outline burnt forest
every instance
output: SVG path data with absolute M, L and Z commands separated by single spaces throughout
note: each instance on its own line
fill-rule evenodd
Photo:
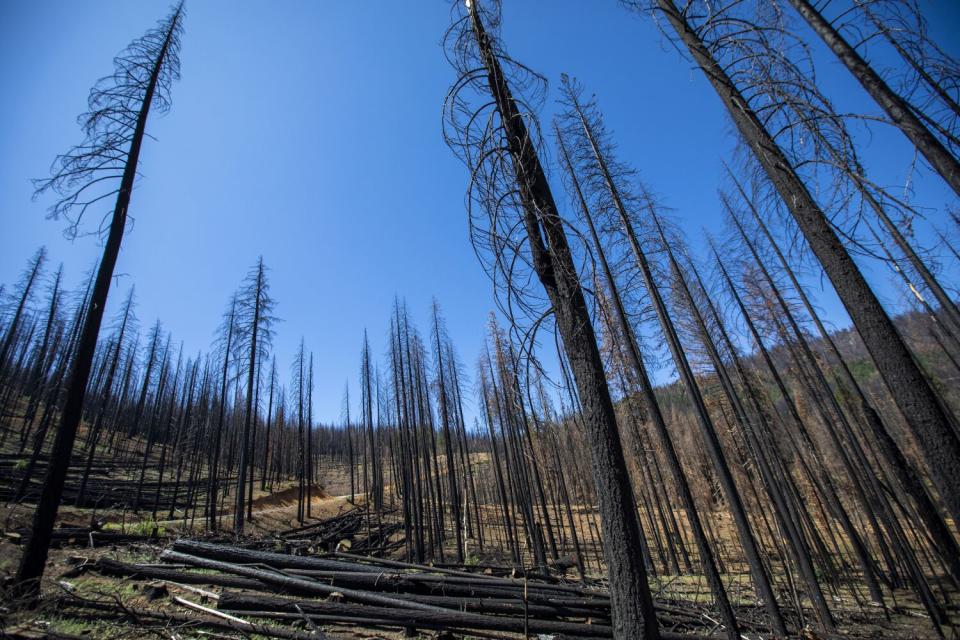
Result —
M 0 52 L 4 123 L 3 170 L 17 187 L 0 211 L 0 564 L 0 636 L 24 639 L 618 638 L 627 639 L 960 639 L 960 6 L 923 0 L 432 0 L 407 4 L 326 2 L 192 3 L 8 2 Z M 310 55 L 270 57 L 299 37 Z

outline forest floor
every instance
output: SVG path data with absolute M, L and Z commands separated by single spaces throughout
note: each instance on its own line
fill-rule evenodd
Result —
M 56 602 L 59 596 L 76 596 L 98 600 L 115 599 L 127 607 L 140 607 L 163 612 L 189 612 L 169 597 L 154 601 L 151 592 L 157 581 L 128 578 L 119 579 L 94 572 L 70 575 L 78 564 L 89 564 L 106 557 L 128 563 L 159 563 L 162 550 L 167 546 L 163 541 L 124 543 L 88 549 L 81 539 L 62 548 L 51 549 L 43 590 L 46 602 Z M 243 637 L 242 633 L 204 631 L 167 623 L 143 620 L 131 625 L 129 620 L 112 620 L 69 613 L 57 607 L 44 606 L 32 611 L 19 611 L 5 601 L 0 616 L 0 634 L 31 638 L 142 638 L 145 634 L 165 639 L 206 638 L 220 640 Z M 831 604 L 841 631 L 836 638 L 937 638 L 928 618 L 908 592 L 896 592 L 888 621 L 874 608 L 857 606 L 852 593 L 836 593 Z M 259 496 L 254 501 L 254 515 L 247 539 L 263 538 L 297 524 L 297 487 L 287 487 L 271 495 Z M 676 607 L 702 607 L 710 600 L 703 576 L 662 576 L 651 578 L 651 588 L 657 600 Z M 395 629 L 330 624 L 320 627 L 327 637 L 337 639 L 397 638 L 410 637 Z M 350 509 L 348 488 L 346 495 L 316 495 L 311 506 L 312 522 L 336 516 Z M 726 576 L 733 604 L 748 608 L 757 606 L 747 574 L 734 566 Z M 20 548 L 15 539 L 0 539 L 0 576 L 10 576 L 15 570 Z M 30 514 L 30 505 L 6 506 L 5 531 L 21 526 Z M 65 506 L 59 515 L 62 523 L 81 522 L 90 517 L 86 510 Z M 472 555 L 472 562 L 500 563 L 504 560 L 500 554 Z M 196 594 L 168 583 L 169 594 L 195 600 Z M 124 514 L 100 512 L 99 517 L 115 523 Z M 139 530 L 143 528 L 127 514 L 127 528 Z M 161 522 L 156 525 L 170 527 L 169 536 L 181 521 Z M 433 632 L 422 632 L 416 637 L 429 638 L 446 637 Z M 717 531 L 726 539 L 728 527 L 718 521 Z M 509 638 L 523 635 L 500 633 L 493 637 Z M 827 638 L 811 631 L 804 638 Z M 336 481 L 329 487 L 339 492 L 343 486 Z M 746 638 L 769 637 L 747 632 Z M 221 590 L 216 587 L 204 587 L 215 593 Z M 402 560 L 402 548 L 394 557 Z
M 146 621 L 112 620 L 69 613 L 49 604 L 57 602 L 57 596 L 76 596 L 97 600 L 116 600 L 131 608 L 147 608 L 162 612 L 186 611 L 170 600 L 154 601 L 148 587 L 157 581 L 107 577 L 95 572 L 86 572 L 77 577 L 63 578 L 79 564 L 91 564 L 105 557 L 127 563 L 160 563 L 159 555 L 166 545 L 159 543 L 125 543 L 95 548 L 85 548 L 80 540 L 80 544 L 51 549 L 42 586 L 44 604 L 34 610 L 17 610 L 16 603 L 3 601 L 0 611 L 0 637 L 96 639 L 143 638 L 145 634 L 168 640 L 192 638 L 211 638 L 215 640 L 258 636 L 239 633 L 215 633 L 169 623 L 150 624 Z M 256 502 L 251 536 L 261 535 L 297 524 L 296 487 L 283 490 Z M 311 521 L 321 521 L 351 508 L 345 496 L 319 496 L 313 499 Z M 323 629 L 333 638 L 402 638 L 404 634 L 374 629 L 357 629 L 350 625 L 332 625 Z M 15 572 L 21 548 L 8 538 L 0 542 L 0 575 L 8 579 Z M 67 507 L 60 516 L 67 522 L 82 515 L 82 510 Z M 7 520 L 16 523 L 29 509 L 29 505 L 16 505 L 17 516 Z M 167 583 L 174 595 L 193 596 L 186 588 L 178 590 Z
M 227 631 L 213 632 L 152 621 L 109 620 L 89 615 L 75 615 L 51 604 L 66 596 L 118 601 L 127 606 L 181 614 L 186 610 L 170 598 L 151 600 L 151 587 L 156 581 L 105 576 L 91 570 L 74 576 L 77 565 L 89 565 L 105 558 L 131 563 L 159 563 L 160 553 L 177 537 L 209 538 L 201 515 L 191 522 L 178 509 L 173 519 L 164 519 L 165 509 L 154 520 L 150 510 L 88 509 L 65 504 L 58 512 L 58 526 L 89 527 L 94 521 L 100 531 L 149 536 L 154 533 L 158 539 L 124 542 L 91 548 L 82 536 L 51 549 L 42 589 L 46 605 L 26 611 L 0 597 L 0 635 L 39 638 L 140 638 L 147 636 L 167 639 L 206 638 L 221 640 L 249 635 Z M 852 588 L 841 586 L 832 596 L 830 605 L 838 621 L 838 638 L 863 638 L 932 639 L 937 637 L 924 610 L 908 591 L 894 591 L 890 598 L 889 620 L 875 607 L 860 605 Z M 277 533 L 298 526 L 298 488 L 292 481 L 272 487 L 273 491 L 262 491 L 256 483 L 251 517 L 246 527 L 243 541 L 273 539 Z M 336 460 L 327 460 L 320 468 L 321 485 L 314 487 L 307 524 L 338 516 L 352 509 L 349 467 Z M 664 572 L 649 579 L 655 600 L 677 608 L 701 611 L 712 601 L 704 576 Z M 7 581 L 15 572 L 20 553 L 20 532 L 29 527 L 34 507 L 30 502 L 0 506 L 0 577 Z M 763 619 L 762 608 L 758 605 L 746 567 L 728 561 L 724 576 L 732 603 L 752 618 Z M 468 565 L 510 565 L 509 556 L 500 550 L 490 551 L 502 533 L 496 529 L 496 506 L 484 507 L 486 552 L 474 540 L 467 543 Z M 407 636 L 395 629 L 324 624 L 321 631 L 331 638 L 399 638 Z M 586 525 L 580 533 L 588 578 L 602 582 L 604 570 L 599 553 L 598 530 Z M 724 558 L 737 557 L 738 544 L 735 527 L 726 513 L 712 513 L 711 522 Z M 222 532 L 232 530 L 232 502 L 229 497 L 221 516 Z M 587 505 L 572 506 L 577 519 L 595 517 L 595 511 Z M 960 596 L 953 592 L 951 618 L 960 626 Z M 171 595 L 191 597 L 189 589 L 168 584 Z M 773 577 L 786 595 L 787 576 L 779 575 Z M 402 560 L 405 552 L 401 547 L 389 557 Z M 130 479 L 137 474 L 128 471 L 112 477 Z M 440 637 L 437 632 L 421 632 L 421 638 Z M 811 631 L 803 637 L 810 639 L 827 637 Z M 748 638 L 769 637 L 765 634 L 746 632 Z M 499 633 L 493 637 L 524 637 L 516 634 Z M 575 582 L 574 571 L 569 570 L 565 579 Z M 675 514 L 682 526 L 685 522 L 681 512 Z M 451 546 L 447 559 L 456 557 Z M 156 477 L 149 469 L 148 480 Z

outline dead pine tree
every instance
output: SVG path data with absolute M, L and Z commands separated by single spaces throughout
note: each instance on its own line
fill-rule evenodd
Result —
M 904 134 L 948 185 L 960 196 L 960 160 L 946 148 L 928 128 L 908 102 L 890 87 L 879 74 L 809 0 L 788 0 L 793 7 L 881 108 L 891 120 Z
M 472 173 L 470 203 L 477 202 L 495 228 L 507 212 L 523 233 L 523 259 L 528 261 L 547 294 L 576 385 L 589 441 L 603 529 L 603 543 L 610 585 L 613 629 L 618 638 L 657 638 L 659 634 L 641 551 L 641 532 L 613 406 L 594 331 L 564 227 L 538 153 L 538 146 L 528 124 L 535 121 L 531 107 L 514 97 L 503 64 L 523 89 L 522 73 L 531 82 L 537 77 L 504 55 L 496 38 L 487 31 L 487 24 L 495 28 L 499 20 L 498 6 L 491 1 L 492 10 L 474 0 L 464 3 L 455 3 L 453 24 L 445 39 L 448 57 L 460 76 L 447 97 L 447 142 L 464 159 Z M 487 229 L 485 233 L 493 236 L 492 261 L 502 265 L 520 250 L 510 232 L 503 243 L 496 237 L 503 229 Z M 471 105 L 471 93 L 488 106 L 486 117 Z
M 312 409 L 313 405 L 312 399 L 313 389 L 313 354 L 311 350 L 308 361 L 305 398 L 306 414 L 305 432 L 306 444 L 306 456 L 305 469 L 306 481 L 305 514 L 308 519 L 312 516 L 311 512 L 315 469 L 313 442 L 313 435 L 314 429 Z
M 50 350 L 56 322 L 58 318 L 59 306 L 62 290 L 62 282 L 63 268 L 62 263 L 56 273 L 51 287 L 50 298 L 46 320 L 42 322 L 44 327 L 40 343 L 34 356 L 34 363 L 29 369 L 27 376 L 25 388 L 30 398 L 23 417 L 25 423 L 25 427 L 31 423 L 35 416 L 43 394 L 44 384 L 47 377 L 46 373 L 47 355 Z
M 292 380 L 297 398 L 296 403 L 297 410 L 296 417 L 297 436 L 296 447 L 296 466 L 298 489 L 297 518 L 299 523 L 303 524 L 305 517 L 305 509 L 304 505 L 306 469 L 304 455 L 304 432 L 305 424 L 304 413 L 306 376 L 304 370 L 306 365 L 305 358 L 305 347 L 303 338 L 301 338 L 300 346 L 292 366 Z
M 20 293 L 15 310 L 11 319 L 7 326 L 0 352 L 0 383 L 6 379 L 6 363 L 12 347 L 17 337 L 23 317 L 35 285 L 40 275 L 46 255 L 46 247 L 41 247 L 32 258 L 23 277 L 20 287 Z
M 81 118 L 86 137 L 85 142 L 59 158 L 52 177 L 39 184 L 38 193 L 53 189 L 60 197 L 52 209 L 53 215 L 65 215 L 74 230 L 89 207 L 112 196 L 116 198 L 102 257 L 66 389 L 66 396 L 41 495 L 34 516 L 31 535 L 24 550 L 16 576 L 17 590 L 23 594 L 37 595 L 77 430 L 83 413 L 84 398 L 96 348 L 99 331 L 123 235 L 148 117 L 152 108 L 162 112 L 169 108 L 171 83 L 179 76 L 179 53 L 183 16 L 183 2 L 156 27 L 134 42 L 115 60 L 116 71 L 98 83 L 90 93 L 90 111 Z M 120 181 L 116 189 L 94 193 L 104 184 Z
M 583 130 L 576 113 L 576 100 L 579 89 L 564 79 L 563 91 L 572 112 L 564 115 L 559 121 L 565 125 L 566 135 L 559 125 L 555 125 L 562 167 L 566 170 L 570 188 L 587 226 L 593 245 L 595 257 L 600 266 L 613 309 L 612 318 L 616 322 L 626 355 L 644 400 L 648 416 L 665 457 L 675 486 L 679 494 L 697 546 L 702 567 L 727 629 L 727 635 L 732 638 L 739 638 L 738 625 L 721 578 L 713 552 L 709 544 L 688 482 L 669 432 L 637 342 L 636 334 L 629 322 L 613 272 L 610 266 L 577 173 L 574 158 L 568 149 L 565 138 L 577 139 Z M 586 154 L 578 154 L 577 160 L 589 160 L 589 148 Z
M 269 377 L 269 387 L 267 416 L 265 425 L 266 429 L 264 437 L 264 442 L 262 459 L 261 480 L 260 485 L 261 491 L 267 491 L 267 481 L 269 457 L 271 450 L 271 432 L 275 407 L 275 395 L 277 388 L 276 355 L 271 362 L 271 367 Z M 283 402 L 276 402 L 278 415 L 279 413 L 279 407 Z
M 783 472 L 783 459 L 773 445 L 767 416 L 759 403 L 741 366 L 739 357 L 729 338 L 689 256 L 685 257 L 686 267 L 680 265 L 675 256 L 669 255 L 676 302 L 686 317 L 685 322 L 705 351 L 721 388 L 717 399 L 725 398 L 743 442 L 731 431 L 731 440 L 739 458 L 743 460 L 748 489 L 755 504 L 760 508 L 759 519 L 773 539 L 769 541 L 784 562 L 783 567 L 800 622 L 804 624 L 802 604 L 799 599 L 798 584 L 791 571 L 786 554 L 791 553 L 807 587 L 811 603 L 822 627 L 828 628 L 834 624 L 821 591 L 808 547 L 800 537 L 796 522 L 787 512 L 792 509 L 799 515 L 801 509 L 795 509 L 797 496 L 793 482 Z M 773 518 L 769 518 L 759 495 L 762 487 L 770 500 Z M 717 403 L 724 421 L 730 426 L 722 401 Z M 692 289 L 691 275 L 696 279 L 698 288 Z M 734 372 L 741 382 L 739 390 L 734 380 Z M 774 534 L 772 519 L 781 530 Z M 677 251 L 685 254 L 681 243 Z M 674 254 L 672 246 L 668 246 L 668 253 Z M 701 311 L 710 310 L 709 318 Z
M 105 384 L 107 397 L 101 402 L 88 439 L 88 451 L 76 501 L 77 505 L 82 505 L 85 491 L 98 442 L 98 438 L 109 408 L 110 392 L 122 357 L 126 350 L 125 336 L 128 331 L 128 325 L 136 321 L 133 311 L 134 297 L 134 288 L 131 287 L 121 315 L 121 320 L 114 343 L 114 347 Z M 118 397 L 118 406 L 122 399 Z
M 686 263 L 696 285 L 696 289 L 691 289 L 680 265 L 673 258 L 674 272 L 681 291 L 701 335 L 701 342 L 707 350 L 715 370 L 741 424 L 743 433 L 752 452 L 772 503 L 774 515 L 780 527 L 786 548 L 791 554 L 805 584 L 816 614 L 825 628 L 833 627 L 834 621 L 819 583 L 813 555 L 802 530 L 804 523 L 798 520 L 806 510 L 796 503 L 798 496 L 793 482 L 784 466 L 783 457 L 772 438 L 773 430 L 767 415 L 762 407 L 754 378 L 745 368 L 723 320 L 695 265 L 687 258 Z M 707 324 L 708 317 L 726 352 L 731 365 L 725 366 Z M 699 306 L 693 297 L 698 294 L 710 315 L 706 317 L 700 313 Z M 741 384 L 743 399 L 734 387 L 731 369 Z M 768 355 L 757 334 L 752 334 L 763 357 Z M 776 380 L 780 380 L 770 362 L 766 361 Z M 749 318 L 741 307 L 749 327 L 753 328 Z M 813 533 L 813 528 L 808 520 L 807 527 Z
M 824 325 L 805 289 L 801 284 L 775 238 L 740 183 L 733 181 L 752 216 L 757 228 L 776 258 L 781 270 L 788 278 L 794 291 L 799 298 L 807 314 L 817 328 L 818 334 L 839 367 L 837 385 L 844 394 L 852 393 L 864 417 L 864 425 L 868 434 L 872 434 L 878 447 L 904 491 L 915 501 L 917 513 L 924 524 L 955 582 L 960 583 L 960 549 L 920 480 L 919 476 L 889 432 L 889 418 L 882 418 L 853 374 L 832 336 Z
M 444 350 L 441 338 L 447 339 L 444 324 L 440 315 L 438 303 L 434 300 L 432 306 L 432 319 L 435 348 L 436 382 L 441 424 L 443 430 L 444 452 L 446 460 L 448 488 L 453 517 L 453 525 L 455 530 L 457 562 L 462 564 L 465 558 L 462 525 L 460 493 L 458 486 L 453 449 L 452 435 L 450 428 L 451 414 L 443 354 Z
M 689 52 L 719 96 L 741 135 L 788 209 L 850 316 L 891 395 L 903 414 L 926 462 L 928 471 L 951 516 L 960 520 L 960 441 L 937 395 L 862 273 L 841 241 L 831 223 L 782 149 L 760 119 L 725 67 L 714 54 L 722 49 L 723 43 L 715 39 L 707 41 L 716 25 L 726 20 L 726 16 L 704 8 L 699 1 L 682 9 L 672 0 L 656 0 L 657 14 L 665 17 L 676 36 Z
M 356 468 L 354 447 L 353 443 L 352 426 L 350 415 L 350 405 L 349 382 L 346 382 L 344 389 L 344 395 L 342 404 L 345 415 L 344 426 L 343 432 L 346 437 L 350 490 L 349 504 L 355 505 L 356 497 Z
M 383 495 L 382 478 L 380 468 L 380 453 L 378 449 L 373 416 L 373 406 L 375 401 L 373 391 L 373 379 L 371 357 L 369 342 L 366 330 L 364 330 L 364 339 L 361 360 L 362 417 L 364 422 L 365 440 L 365 459 L 370 467 L 369 474 L 365 471 L 365 478 L 369 475 L 369 483 L 366 497 L 367 505 L 372 504 L 374 511 L 379 512 L 383 509 Z
M 248 354 L 247 369 L 247 385 L 243 428 L 240 440 L 240 452 L 234 516 L 234 533 L 239 536 L 243 533 L 246 486 L 248 473 L 253 474 L 253 443 L 251 437 L 251 430 L 254 418 L 255 378 L 257 364 L 267 357 L 272 337 L 272 325 L 275 320 L 272 314 L 275 304 L 269 293 L 269 284 L 266 278 L 266 269 L 262 256 L 247 276 L 238 298 L 237 322 L 239 327 L 238 348 L 246 350 Z
M 61 409 L 62 391 L 76 357 L 76 348 L 89 304 L 92 278 L 88 279 L 85 293 L 80 296 L 73 311 L 70 326 L 66 331 L 66 343 L 61 352 L 61 356 L 54 378 L 37 430 L 33 437 L 33 450 L 26 468 L 23 474 L 17 495 L 17 499 L 23 496 L 31 479 L 34 468 L 39 463 L 48 431 L 53 422 L 53 418 L 57 410 Z M 21 434 L 20 452 L 22 452 L 29 434 L 31 424 L 27 422 Z M 32 339 L 32 330 L 25 336 L 27 345 Z M 22 369 L 22 363 L 15 366 L 18 370 Z
M 218 503 L 220 461 L 222 450 L 223 434 L 226 426 L 229 382 L 229 367 L 235 346 L 235 338 L 237 331 L 237 309 L 238 303 L 236 293 L 231 298 L 228 312 L 224 314 L 224 320 L 221 328 L 222 337 L 219 345 L 222 350 L 223 358 L 218 403 L 218 413 L 214 429 L 214 436 L 208 451 L 207 510 L 208 527 L 211 531 L 215 531 L 219 528 Z
M 960 147 L 960 98 L 957 94 L 957 79 L 960 75 L 960 62 L 936 43 L 930 35 L 928 22 L 923 15 L 921 3 L 915 1 L 889 0 L 855 0 L 857 11 L 852 13 L 853 26 L 866 36 L 862 38 L 863 44 L 874 39 L 874 34 L 867 31 L 868 27 L 874 29 L 897 53 L 904 66 L 894 69 L 883 69 L 881 75 L 889 85 L 895 78 L 900 86 L 898 93 L 924 122 L 947 146 L 955 155 Z M 836 28 L 841 29 L 836 20 L 832 22 Z
M 740 495 L 719 440 L 716 427 L 709 413 L 666 303 L 662 296 L 651 261 L 642 247 L 637 232 L 639 214 L 645 214 L 655 221 L 655 204 L 642 186 L 634 180 L 640 193 L 631 194 L 626 182 L 631 177 L 629 169 L 620 165 L 613 156 L 599 113 L 594 105 L 583 106 L 577 92 L 571 88 L 564 94 L 570 105 L 572 116 L 580 125 L 579 136 L 587 157 L 583 166 L 589 178 L 586 184 L 599 204 L 597 212 L 603 221 L 616 227 L 628 243 L 679 375 L 694 409 L 694 413 L 710 459 L 734 519 L 753 579 L 776 633 L 786 637 L 786 625 L 776 600 L 772 585 Z

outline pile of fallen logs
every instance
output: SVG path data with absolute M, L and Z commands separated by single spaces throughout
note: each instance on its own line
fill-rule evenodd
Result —
M 349 550 L 355 553 L 372 556 L 381 556 L 403 547 L 404 539 L 393 539 L 403 528 L 399 522 L 385 522 L 384 518 L 389 517 L 394 511 L 386 511 L 376 515 L 367 513 L 361 507 L 352 509 L 333 517 L 281 531 L 272 537 L 249 540 L 240 545 L 250 549 L 268 549 L 279 550 L 297 555 L 342 550 Z
M 403 530 L 403 524 L 398 522 L 386 523 L 381 522 L 370 527 L 363 536 L 355 536 L 351 543 L 350 551 L 359 554 L 373 556 L 382 556 L 392 551 L 402 548 L 405 543 L 403 538 L 391 541 L 391 537 Z
M 174 596 L 171 603 L 194 611 L 196 624 L 211 621 L 224 627 L 276 637 L 323 637 L 322 625 L 345 625 L 406 630 L 437 630 L 474 635 L 542 634 L 559 637 L 612 637 L 609 594 L 600 586 L 566 582 L 558 576 L 543 575 L 536 579 L 489 575 L 466 568 L 434 567 L 337 551 L 313 555 L 297 555 L 244 547 L 240 545 L 181 539 L 160 554 L 160 564 L 132 564 L 104 558 L 80 567 L 75 573 L 88 570 L 128 580 L 149 581 L 203 596 L 200 603 Z M 658 603 L 657 610 L 665 638 L 711 637 L 721 630 L 704 606 L 678 607 Z M 74 598 L 64 604 L 76 608 L 99 608 L 100 614 L 110 609 L 110 604 Z M 124 614 L 119 605 L 114 607 L 113 614 Z M 311 629 L 306 634 L 293 627 Z M 162 615 L 172 616 L 168 607 Z
M 336 546 L 341 540 L 351 538 L 361 527 L 363 523 L 362 512 L 358 509 L 353 509 L 340 515 L 313 523 L 281 531 L 278 535 L 291 550 L 312 548 L 326 551 Z

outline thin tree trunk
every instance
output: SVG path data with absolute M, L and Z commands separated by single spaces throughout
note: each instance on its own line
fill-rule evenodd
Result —
M 38 594 L 47 556 L 76 434 L 83 411 L 84 397 L 115 265 L 118 258 L 147 119 L 160 73 L 182 9 L 182 5 L 177 9 L 151 73 L 150 79 L 139 114 L 127 158 L 108 235 L 69 379 L 66 400 L 55 438 L 43 487 L 34 515 L 31 535 L 25 547 L 16 576 L 17 589 L 21 594 L 33 597 Z
M 960 163 L 923 124 L 905 100 L 895 92 L 808 0 L 788 0 L 791 4 L 875 101 L 954 191 L 960 197 Z

